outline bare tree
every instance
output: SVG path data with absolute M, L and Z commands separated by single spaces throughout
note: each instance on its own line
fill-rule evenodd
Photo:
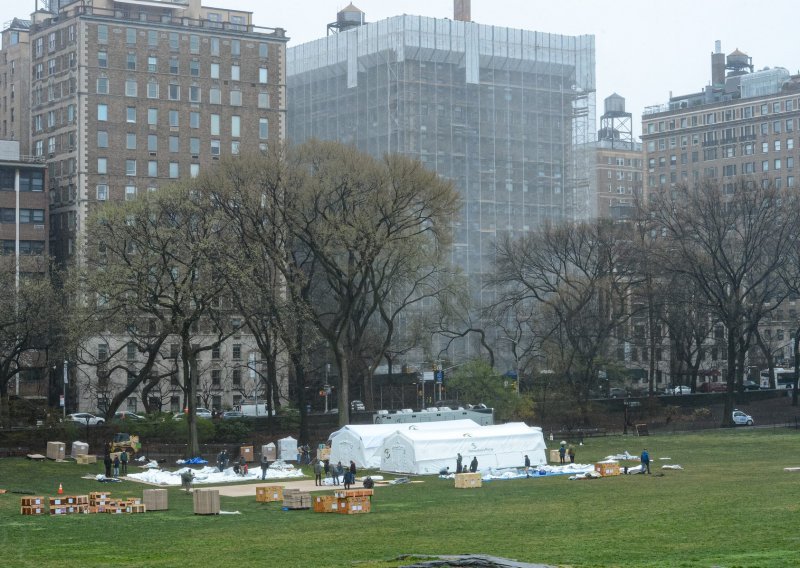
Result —
M 787 267 L 796 244 L 798 203 L 790 195 L 770 187 L 762 187 L 747 179 L 740 179 L 725 193 L 716 180 L 706 180 L 695 187 L 679 185 L 654 196 L 652 211 L 656 225 L 666 242 L 657 260 L 671 272 L 684 275 L 694 281 L 709 307 L 725 326 L 726 338 L 728 393 L 725 402 L 723 426 L 731 426 L 735 384 L 743 375 L 741 364 L 750 337 L 766 314 L 774 308 L 787 293 L 779 275 Z

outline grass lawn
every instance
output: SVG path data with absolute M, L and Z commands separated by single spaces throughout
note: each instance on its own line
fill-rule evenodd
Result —
M 681 464 L 683 471 L 663 470 L 663 476 L 623 476 L 587 481 L 573 481 L 560 477 L 489 482 L 479 489 L 455 489 L 452 482 L 424 476 L 424 482 L 377 489 L 371 514 L 350 516 L 281 510 L 280 504 L 259 504 L 252 498 L 221 498 L 222 511 L 241 511 L 241 515 L 193 516 L 191 498 L 177 489 L 170 489 L 170 510 L 139 515 L 84 515 L 60 517 L 31 517 L 19 515 L 19 494 L 0 494 L 0 540 L 5 566 L 256 566 L 329 566 L 390 567 L 404 564 L 393 560 L 401 554 L 446 554 L 483 553 L 525 561 L 572 567 L 800 567 L 800 473 L 784 473 L 783 467 L 800 465 L 800 431 L 745 428 L 642 438 L 615 436 L 592 439 L 577 449 L 577 462 L 587 464 L 626 450 L 637 455 L 646 444 L 653 460 L 653 474 L 660 474 L 663 463 Z M 140 495 L 145 486 L 136 483 L 106 484 L 80 479 L 81 474 L 99 472 L 101 467 L 8 458 L 0 460 L 0 488 L 31 491 L 46 496 L 54 495 L 60 481 L 67 495 L 110 490 L 114 496 Z

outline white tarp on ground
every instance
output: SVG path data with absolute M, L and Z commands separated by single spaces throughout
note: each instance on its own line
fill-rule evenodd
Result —
M 541 428 L 528 426 L 522 422 L 490 426 L 483 426 L 477 429 L 433 431 L 413 430 L 393 433 L 384 440 L 381 451 L 381 467 L 383 471 L 414 474 L 435 474 L 449 466 L 454 471 L 458 452 L 463 456 L 463 465 L 467 467 L 473 457 L 477 457 L 479 472 L 491 468 L 518 467 L 524 463 L 524 456 L 528 455 L 532 465 L 546 464 L 546 447 Z
M 157 469 L 153 469 L 139 473 L 132 473 L 127 475 L 127 479 L 165 486 L 181 486 L 181 474 L 186 471 L 192 471 L 194 475 L 193 484 L 227 483 L 260 480 L 263 472 L 259 466 L 250 468 L 247 476 L 234 473 L 233 467 L 226 468 L 222 473 L 215 467 L 207 466 L 200 469 L 196 469 L 187 467 L 172 471 Z M 266 479 L 272 480 L 276 479 L 295 478 L 303 477 L 303 472 L 292 465 L 279 461 L 271 464 L 266 473 Z
M 469 419 L 415 423 L 348 425 L 332 433 L 329 437 L 331 448 L 330 461 L 333 465 L 340 461 L 346 466 L 352 459 L 358 468 L 379 468 L 381 464 L 381 456 L 380 452 L 384 439 L 395 432 L 412 430 L 425 431 L 460 430 L 468 430 L 482 427 L 478 423 Z

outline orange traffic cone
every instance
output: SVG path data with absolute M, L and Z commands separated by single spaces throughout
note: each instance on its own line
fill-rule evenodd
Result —
M 61 483 L 59 484 L 58 493 L 59 495 L 63 494 L 63 488 Z

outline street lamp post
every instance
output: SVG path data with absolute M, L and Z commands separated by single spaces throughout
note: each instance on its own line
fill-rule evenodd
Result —
M 68 373 L 68 360 L 65 359 L 63 362 L 63 406 L 63 413 L 64 419 L 66 416 L 67 398 L 68 386 L 69 382 Z
M 519 365 L 519 360 L 517 350 L 518 341 L 512 338 L 503 336 L 502 339 L 510 341 L 513 345 L 512 350 L 512 354 L 514 358 L 515 363 L 515 367 L 514 371 L 516 375 L 515 387 L 515 391 L 518 396 L 520 393 L 520 381 L 521 379 Z

